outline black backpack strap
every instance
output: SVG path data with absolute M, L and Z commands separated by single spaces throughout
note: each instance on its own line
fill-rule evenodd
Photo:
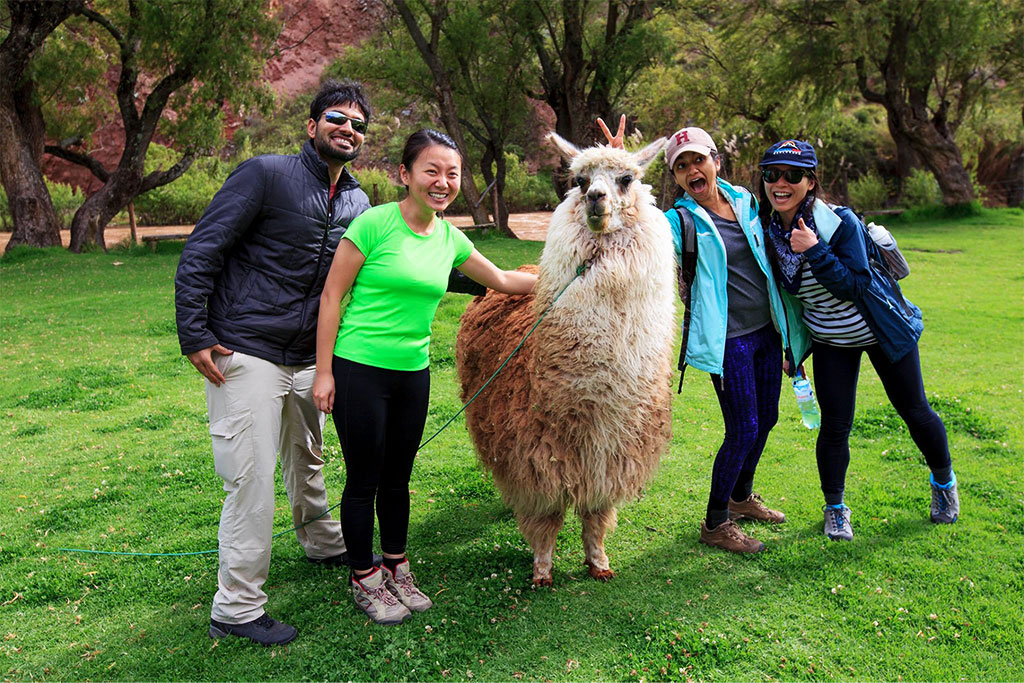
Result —
M 680 371 L 680 379 L 678 393 L 681 393 L 682 383 L 686 365 L 685 359 L 691 314 L 690 291 L 695 278 L 697 263 L 697 252 L 696 225 L 692 214 L 687 208 L 677 207 L 676 211 L 680 218 L 681 224 L 682 250 L 680 263 L 677 269 L 677 279 L 679 295 L 684 305 L 684 311 L 680 352 L 678 367 Z

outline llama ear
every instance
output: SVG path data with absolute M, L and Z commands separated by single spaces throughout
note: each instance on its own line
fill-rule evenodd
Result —
M 652 162 L 668 143 L 668 138 L 664 137 L 657 140 L 634 154 L 634 161 L 642 168 L 646 168 Z
M 552 130 L 546 137 L 554 146 L 562 157 L 569 161 L 576 157 L 580 153 L 580 149 L 554 132 Z

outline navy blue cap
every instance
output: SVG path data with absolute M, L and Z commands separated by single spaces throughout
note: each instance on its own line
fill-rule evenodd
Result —
M 784 140 L 774 144 L 767 149 L 759 165 L 761 167 L 778 164 L 807 168 L 816 168 L 818 162 L 813 146 L 807 142 L 796 140 Z

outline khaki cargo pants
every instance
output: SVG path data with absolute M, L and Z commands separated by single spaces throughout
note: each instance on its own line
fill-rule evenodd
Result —
M 206 380 L 206 394 L 216 473 L 224 480 L 225 497 L 219 528 L 219 556 L 218 589 L 213 601 L 211 618 L 226 623 L 244 623 L 262 616 L 267 597 L 262 589 L 269 572 L 275 501 L 275 470 L 278 453 L 295 526 L 322 514 L 328 507 L 323 474 L 322 437 L 325 415 L 317 410 L 311 397 L 315 366 L 282 366 L 237 351 L 229 356 L 215 355 L 215 362 L 227 380 L 219 387 Z M 346 550 L 339 522 L 328 515 L 295 532 L 308 557 L 323 558 L 338 555 Z

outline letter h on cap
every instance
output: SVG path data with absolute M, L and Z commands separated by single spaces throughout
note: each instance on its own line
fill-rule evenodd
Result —
M 682 130 L 675 135 L 676 140 L 676 144 L 682 144 L 682 142 L 689 142 L 688 131 Z

